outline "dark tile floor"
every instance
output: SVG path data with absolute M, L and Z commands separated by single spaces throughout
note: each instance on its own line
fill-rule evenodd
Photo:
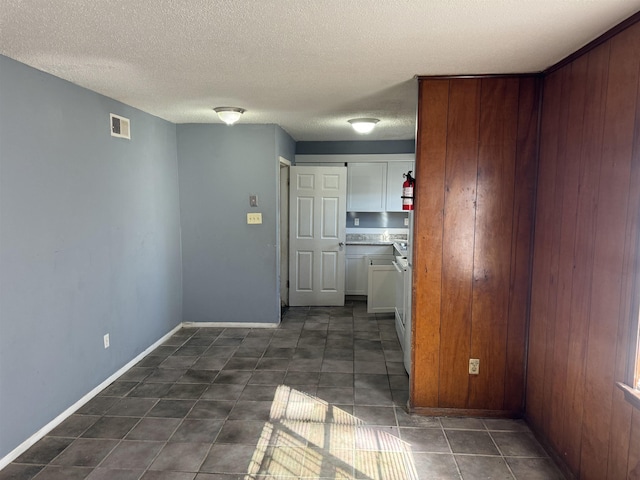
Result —
M 315 478 L 402 480 L 406 479 L 559 479 L 563 478 L 522 421 L 412 416 L 405 412 L 409 385 L 391 315 L 367 315 L 365 303 L 351 302 L 345 307 L 289 309 L 279 329 L 182 329 L 3 470 L 0 480 L 15 479 L 205 480 L 224 479 Z

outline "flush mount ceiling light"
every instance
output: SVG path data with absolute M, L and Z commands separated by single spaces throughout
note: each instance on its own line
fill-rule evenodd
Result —
M 355 131 L 362 134 L 367 134 L 371 132 L 379 121 L 379 119 L 373 118 L 358 118 L 349 120 L 348 121 L 352 126 Z
M 239 120 L 241 116 L 245 111 L 244 109 L 235 107 L 217 107 L 213 109 L 218 115 L 221 120 L 228 125 L 232 125 Z

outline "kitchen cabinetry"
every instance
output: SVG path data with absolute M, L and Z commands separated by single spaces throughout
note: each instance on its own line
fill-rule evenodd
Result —
M 371 262 L 382 262 L 387 261 L 389 264 L 394 258 L 393 246 L 389 245 L 347 245 L 345 254 L 346 260 L 345 283 L 345 295 L 368 295 L 368 270 Z
M 391 313 L 395 312 L 396 296 L 396 269 L 393 265 L 391 259 L 385 260 L 372 260 L 368 268 L 368 285 L 367 308 L 367 313 Z
M 347 211 L 364 212 L 375 212 L 384 211 L 386 207 L 387 173 L 387 162 L 378 162 L 376 163 L 349 163 L 347 166 Z
M 404 181 L 403 174 L 413 169 L 414 162 L 408 161 L 399 161 L 395 162 L 376 162 L 348 163 L 347 210 L 354 212 L 402 212 L 402 185 Z
M 398 153 L 396 154 L 306 154 L 296 155 L 296 165 L 330 165 L 334 164 L 347 165 L 348 170 L 347 187 L 347 211 L 354 212 L 402 212 L 401 200 L 403 179 L 402 174 L 414 169 L 415 154 Z
M 345 282 L 345 295 L 367 295 L 367 270 L 368 264 L 366 256 L 358 254 L 352 255 L 349 254 L 349 248 L 347 245 Z

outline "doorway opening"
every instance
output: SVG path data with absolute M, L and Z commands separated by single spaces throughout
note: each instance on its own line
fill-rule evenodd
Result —
M 283 157 L 279 157 L 278 196 L 278 231 L 279 247 L 278 251 L 279 261 L 279 278 L 280 312 L 280 321 L 283 314 L 289 306 L 289 181 L 291 162 Z

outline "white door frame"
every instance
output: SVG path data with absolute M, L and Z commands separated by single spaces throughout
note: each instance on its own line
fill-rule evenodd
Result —
M 279 311 L 279 320 L 281 320 L 282 306 L 289 304 L 289 181 L 291 162 L 280 155 L 279 160 L 278 189 L 278 203 L 277 240 L 278 244 L 277 253 L 277 273 L 279 289 L 278 291 L 280 308 Z

